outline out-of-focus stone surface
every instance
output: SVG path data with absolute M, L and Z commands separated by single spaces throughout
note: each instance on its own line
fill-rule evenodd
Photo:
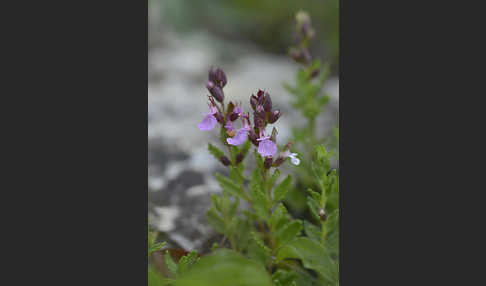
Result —
M 226 100 L 241 101 L 245 111 L 250 111 L 248 100 L 250 95 L 260 88 L 267 90 L 271 94 L 274 107 L 282 110 L 282 116 L 276 124 L 279 142 L 287 142 L 290 138 L 290 126 L 303 123 L 297 112 L 292 110 L 289 104 L 291 96 L 282 87 L 282 81 L 293 82 L 298 67 L 289 58 L 260 53 L 255 47 L 220 41 L 203 32 L 190 36 L 181 36 L 165 32 L 161 41 L 153 41 L 149 53 L 148 122 L 148 148 L 149 224 L 166 234 L 172 244 L 187 249 L 201 249 L 215 233 L 206 222 L 205 213 L 210 205 L 210 194 L 220 191 L 214 176 L 215 171 L 225 169 L 207 151 L 207 142 L 219 145 L 216 138 L 217 131 L 201 131 L 196 127 L 203 117 L 202 113 L 207 111 L 207 91 L 205 87 L 208 68 L 212 65 L 223 67 L 229 82 L 224 89 Z M 338 79 L 330 79 L 326 85 L 326 90 L 331 98 L 324 115 L 319 120 L 319 131 L 322 135 L 338 123 Z

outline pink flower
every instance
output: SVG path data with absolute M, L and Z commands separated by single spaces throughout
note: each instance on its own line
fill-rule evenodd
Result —
M 211 104 L 209 105 L 210 111 L 211 112 L 205 113 L 202 114 L 206 116 L 205 117 L 202 122 L 198 125 L 199 129 L 203 131 L 207 131 L 211 130 L 216 126 L 217 122 L 217 120 L 215 116 L 214 116 L 218 111 L 218 110 L 215 105 Z
M 258 149 L 258 153 L 260 153 L 260 155 L 264 157 L 273 156 L 277 152 L 277 148 L 276 144 L 272 141 L 270 140 L 271 136 L 265 136 L 263 132 L 261 132 L 260 136 L 261 137 L 256 140 L 259 141 Z
M 236 146 L 243 144 L 246 140 L 248 136 L 247 135 L 247 134 L 250 129 L 250 128 L 246 121 L 244 119 L 243 121 L 243 127 L 240 129 L 238 131 L 234 137 L 227 138 L 227 140 L 228 144 Z

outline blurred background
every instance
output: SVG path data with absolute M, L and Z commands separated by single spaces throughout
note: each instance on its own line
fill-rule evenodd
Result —
M 205 214 L 210 204 L 210 194 L 218 192 L 219 188 L 214 178 L 215 171 L 224 172 L 224 167 L 207 152 L 207 143 L 211 142 L 219 147 L 216 133 L 200 131 L 197 127 L 207 109 L 207 91 L 205 87 L 210 66 L 219 66 L 226 72 L 228 83 L 224 90 L 227 100 L 241 101 L 245 111 L 249 111 L 249 95 L 263 88 L 271 94 L 274 106 L 282 111 L 282 116 L 276 124 L 278 131 L 278 142 L 283 144 L 290 140 L 290 128 L 303 122 L 298 113 L 289 104 L 291 97 L 281 86 L 284 81 L 294 83 L 298 66 L 287 54 L 289 46 L 293 44 L 293 34 L 295 30 L 295 14 L 300 10 L 306 10 L 311 16 L 316 35 L 310 50 L 313 56 L 331 64 L 331 75 L 324 89 L 331 98 L 318 122 L 320 135 L 328 134 L 338 123 L 338 58 L 339 54 L 338 0 L 191 0 L 149 0 L 148 45 L 148 151 L 149 223 L 153 228 L 161 232 L 163 238 L 173 246 L 188 250 L 195 249 L 204 252 L 217 237 L 206 221 Z

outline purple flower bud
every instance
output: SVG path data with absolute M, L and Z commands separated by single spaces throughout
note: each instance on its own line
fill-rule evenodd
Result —
M 248 134 L 248 139 L 256 146 L 260 145 L 259 144 L 258 139 L 257 141 L 258 137 L 256 133 L 255 133 L 253 129 L 251 129 Z
M 270 95 L 267 93 L 265 93 L 265 99 L 264 97 L 263 107 L 264 111 L 269 112 L 272 110 L 272 103 Z
M 264 161 L 264 165 L 265 169 L 270 169 L 271 165 L 272 167 L 273 158 L 271 157 L 266 157 Z
M 259 90 L 257 93 L 258 106 L 259 105 L 263 105 L 264 97 L 264 92 L 263 90 Z
M 236 164 L 237 164 L 241 163 L 244 158 L 243 154 L 241 153 L 239 153 L 236 157 Z
M 269 117 L 269 123 L 274 123 L 279 119 L 280 115 L 281 115 L 280 110 L 276 110 L 274 111 L 273 111 Z
M 254 121 L 255 127 L 259 128 L 260 129 L 264 127 L 264 119 L 258 116 L 256 112 L 254 115 Z
M 218 112 L 214 114 L 214 116 L 219 123 L 222 124 L 224 123 L 224 118 L 220 112 L 218 110 Z
M 209 71 L 209 77 L 208 75 L 209 81 L 210 81 L 216 84 L 222 88 L 226 85 L 227 81 L 226 75 L 225 74 L 223 70 L 219 68 L 214 69 L 216 68 L 211 67 Z
M 277 157 L 278 158 L 274 161 L 272 166 L 274 167 L 278 167 L 284 162 L 285 158 L 283 157 L 279 157 L 281 156 Z
M 257 97 L 255 95 L 251 95 L 250 99 L 250 103 L 253 110 L 255 110 L 257 105 L 258 101 Z
M 239 115 L 236 113 L 231 113 L 231 115 L 229 117 L 231 121 L 236 121 L 234 120 L 238 119 Z
M 231 163 L 229 159 L 225 156 L 221 156 L 223 157 L 220 157 L 220 162 L 224 164 L 226 166 L 227 166 L 231 165 Z
M 224 94 L 223 91 L 220 86 L 216 85 L 211 81 L 208 81 L 206 85 L 206 86 L 208 90 L 215 99 L 220 102 L 223 102 L 224 98 Z

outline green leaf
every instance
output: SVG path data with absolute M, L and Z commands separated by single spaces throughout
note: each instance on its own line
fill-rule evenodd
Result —
M 156 272 L 150 265 L 148 268 L 148 286 L 164 286 L 168 285 L 163 277 Z
M 243 170 L 244 169 L 240 168 L 241 165 L 236 166 L 238 167 L 231 166 L 230 169 L 229 174 L 229 178 L 237 185 L 242 185 L 244 181 Z
M 237 184 L 228 178 L 216 172 L 215 176 L 220 185 L 224 192 L 225 191 L 226 191 L 231 194 L 238 197 L 245 198 L 244 190 L 243 190 L 241 186 Z
M 312 214 L 315 219 L 320 220 L 319 212 L 321 208 L 320 209 L 320 205 L 313 197 L 309 196 L 307 198 L 307 205 L 308 205 L 310 210 Z
M 210 143 L 208 143 L 208 149 L 209 153 L 213 155 L 216 159 L 217 160 L 219 161 L 222 156 L 225 156 L 224 152 L 219 149 Z
M 283 204 L 284 203 L 279 203 L 273 212 L 270 218 L 269 222 L 273 232 L 277 233 L 279 231 L 286 225 L 290 222 L 289 216 L 287 210 Z
M 280 249 L 277 254 L 276 261 L 277 263 L 285 259 L 300 259 L 302 262 L 304 267 L 317 271 L 325 279 L 331 283 L 337 285 L 339 277 L 338 263 L 333 262 L 325 248 L 320 244 L 305 237 L 302 237 L 292 241 Z
M 250 149 L 252 144 L 250 140 L 246 140 L 244 144 L 242 145 L 240 151 L 240 155 L 241 153 L 244 159 L 248 153 Z
M 262 266 L 244 257 L 240 254 L 231 250 L 219 249 L 212 254 L 201 258 L 199 262 L 187 273 L 174 282 L 174 286 L 225 286 L 229 285 L 248 286 L 271 286 L 272 284 L 270 277 Z
M 339 208 L 330 214 L 327 219 L 325 223 L 326 230 L 327 230 L 325 246 L 329 253 L 329 254 L 333 260 L 337 260 L 339 257 Z
M 286 225 L 277 233 L 276 246 L 278 248 L 285 245 L 286 244 L 294 239 L 301 233 L 302 229 L 302 222 L 299 220 L 294 220 Z
M 207 212 L 206 215 L 208 222 L 216 231 L 222 234 L 225 234 L 226 230 L 224 219 L 219 216 L 214 208 L 210 208 Z
M 181 275 L 185 273 L 199 260 L 197 251 L 195 250 L 186 255 L 181 257 L 178 263 L 178 274 Z
M 310 239 L 316 242 L 321 243 L 322 235 L 321 228 L 318 227 L 311 223 L 307 221 L 304 221 L 304 229 L 305 233 L 309 238 Z
M 270 178 L 267 182 L 266 187 L 268 189 L 272 189 L 276 181 L 279 177 L 280 176 L 280 172 L 279 169 L 275 169 L 274 172 Z
M 285 179 L 280 185 L 275 188 L 274 193 L 274 202 L 277 202 L 283 199 L 291 187 L 292 181 L 291 177 L 289 174 Z
M 172 273 L 173 275 L 177 275 L 178 266 L 177 265 L 172 259 L 170 255 L 168 249 L 165 254 L 165 261 L 168 268 Z
M 252 231 L 251 234 L 251 236 L 253 239 L 257 244 L 264 252 L 265 254 L 270 255 L 271 251 L 271 249 L 267 247 L 261 238 L 256 233 Z

